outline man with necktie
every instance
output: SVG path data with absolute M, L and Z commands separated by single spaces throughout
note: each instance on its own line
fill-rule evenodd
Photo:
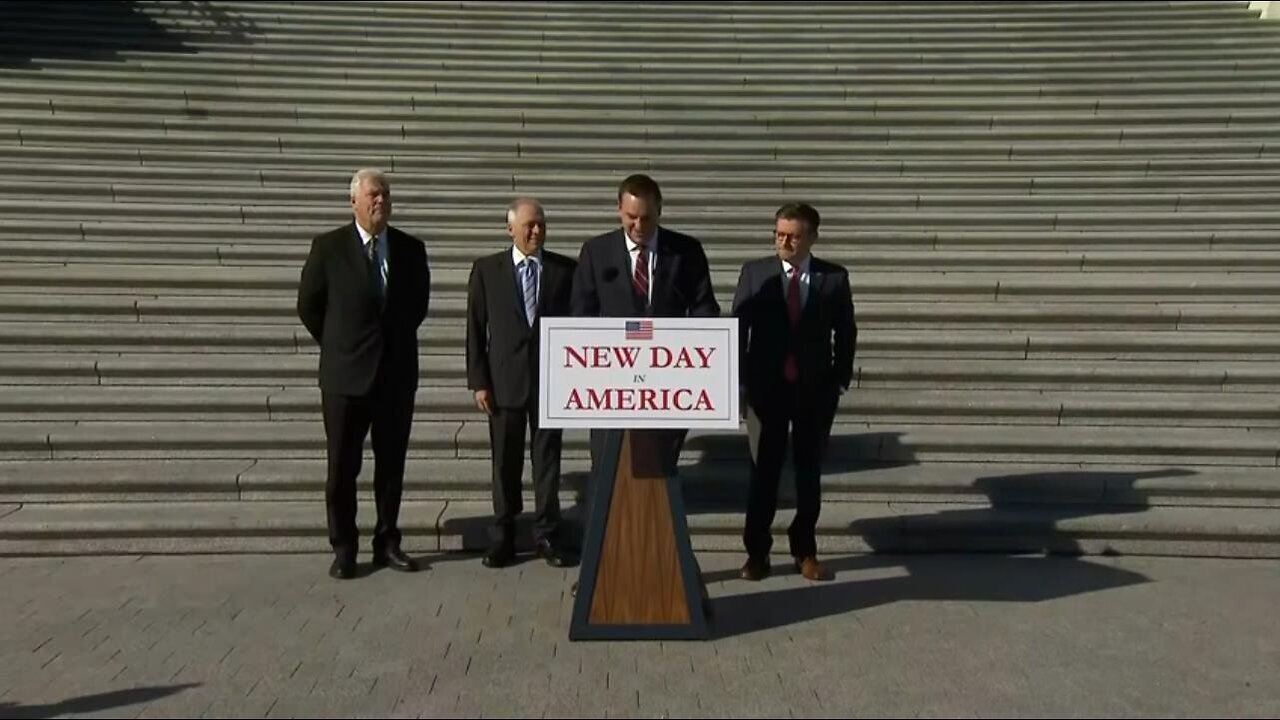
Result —
M 645 174 L 628 176 L 620 185 L 617 194 L 620 228 L 588 240 L 582 247 L 573 286 L 572 315 L 578 317 L 718 317 L 720 309 L 713 292 L 707 259 L 701 244 L 694 238 L 660 226 L 662 195 L 658 184 Z M 686 431 L 654 431 L 662 438 L 663 468 L 669 474 L 674 474 Z M 593 458 L 602 452 L 604 434 L 593 430 L 591 439 Z
M 431 276 L 423 242 L 388 225 L 392 208 L 389 181 L 375 168 L 356 171 L 349 184 L 354 221 L 315 238 L 301 276 L 297 304 L 298 316 L 320 346 L 319 376 L 327 453 L 326 505 L 329 537 L 335 556 L 329 575 L 339 579 L 355 578 L 358 535 L 356 520 L 356 480 L 361 469 L 364 439 L 372 432 L 376 518 L 372 542 L 373 565 L 412 573 L 419 566 L 402 551 L 398 522 L 406 454 L 411 429 L 418 378 L 417 332 L 428 312 Z
M 561 464 L 562 430 L 538 427 L 539 321 L 542 317 L 568 315 L 575 261 L 545 249 L 546 223 L 543 207 L 534 199 L 519 198 L 507 210 L 507 230 L 512 246 L 474 261 L 470 277 L 467 304 L 466 363 L 469 389 L 474 390 L 476 406 L 488 415 L 492 455 L 494 520 L 490 530 L 490 547 L 482 562 L 493 569 L 509 565 L 515 556 L 515 522 L 523 507 L 521 487 L 527 426 L 532 436 L 532 468 L 535 494 L 534 549 L 552 567 L 565 567 L 574 561 L 562 547 L 558 496 Z
M 820 217 L 816 209 L 802 202 L 783 205 L 775 214 L 774 255 L 744 263 L 733 302 L 733 312 L 740 322 L 741 363 L 751 454 L 751 470 L 744 538 L 748 559 L 739 573 L 743 579 L 758 581 L 770 575 L 771 526 L 776 512 L 779 482 L 790 435 L 798 509 L 788 531 L 791 554 L 798 570 L 809 580 L 828 580 L 832 577 L 817 559 L 816 526 L 820 511 L 820 479 L 822 464 L 839 397 L 851 384 L 856 333 L 849 277 L 846 268 L 814 257 L 810 250 L 818 238 Z

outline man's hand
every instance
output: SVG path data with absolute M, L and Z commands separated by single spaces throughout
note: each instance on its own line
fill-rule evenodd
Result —
M 493 403 L 492 392 L 487 389 L 475 390 L 475 400 L 477 408 L 488 415 L 493 415 L 494 410 Z

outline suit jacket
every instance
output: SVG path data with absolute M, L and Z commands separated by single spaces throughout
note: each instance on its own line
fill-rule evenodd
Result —
M 720 310 L 712 289 L 707 258 L 700 243 L 692 237 L 664 228 L 659 229 L 655 259 L 651 280 L 651 303 L 648 309 L 632 290 L 631 265 L 624 232 L 620 229 L 592 238 L 583 245 L 573 283 L 572 315 L 580 317 L 718 317 Z
M 297 304 L 298 316 L 320 346 L 319 384 L 323 392 L 356 396 L 368 394 L 377 378 L 395 390 L 413 392 L 418 383 L 418 355 L 417 332 L 429 309 L 430 275 L 424 243 L 394 227 L 387 230 L 387 270 L 385 303 L 380 300 L 369 273 L 363 243 L 353 222 L 314 238 L 300 281 Z
M 468 387 L 473 390 L 491 389 L 497 406 L 509 408 L 524 407 L 530 399 L 538 397 L 539 323 L 543 316 L 568 316 L 570 309 L 570 297 L 576 262 L 570 258 L 544 249 L 534 325 L 530 326 L 526 319 L 522 290 L 518 285 L 510 247 L 503 251 L 477 259 L 473 265 L 468 286 L 466 352 Z
M 841 266 L 812 257 L 810 267 L 811 283 L 797 331 L 792 331 L 786 305 L 786 282 L 779 257 L 771 256 L 745 263 L 741 271 L 733 305 L 733 314 L 739 318 L 742 378 L 747 389 L 748 401 L 756 406 L 777 398 L 780 393 L 798 392 L 806 397 L 835 397 L 841 389 L 847 389 L 852 381 L 856 330 L 848 271 Z M 784 366 L 788 352 L 795 352 L 799 374 L 797 388 L 784 381 Z

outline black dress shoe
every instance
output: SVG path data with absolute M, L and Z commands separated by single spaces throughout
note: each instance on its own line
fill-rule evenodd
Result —
M 568 553 L 552 544 L 549 540 L 542 539 L 535 542 L 535 554 L 539 557 L 544 559 L 549 566 L 558 568 L 569 567 L 573 565 L 575 561 L 573 557 Z
M 410 558 L 399 548 L 393 548 L 380 552 L 375 552 L 373 558 L 373 565 L 376 567 L 389 567 L 395 570 L 405 572 L 416 572 L 419 568 L 417 562 Z
M 482 561 L 485 566 L 491 568 L 501 568 L 511 564 L 515 557 L 514 549 L 508 546 L 498 546 L 490 549 L 486 554 Z
M 329 575 L 335 579 L 351 579 L 356 577 L 356 564 L 354 558 L 342 557 L 336 557 L 333 562 L 329 570 Z
M 763 556 L 756 558 L 749 557 L 740 570 L 739 575 L 741 579 L 754 582 L 763 580 L 769 576 L 771 572 L 771 564 L 768 556 Z

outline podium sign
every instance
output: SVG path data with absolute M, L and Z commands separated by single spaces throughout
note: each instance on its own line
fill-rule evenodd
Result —
M 578 591 L 570 631 L 570 640 L 667 639 L 702 639 L 708 636 L 704 585 L 691 547 L 679 478 L 665 474 L 664 460 L 672 454 L 671 432 L 687 429 L 736 430 L 739 426 L 738 322 L 733 318 L 545 318 L 541 319 L 540 426 L 550 428 L 591 428 L 593 432 L 593 472 Z
M 541 320 L 539 423 L 545 428 L 636 429 L 670 428 L 735 430 L 739 427 L 738 324 L 734 318 L 566 318 L 548 317 Z

